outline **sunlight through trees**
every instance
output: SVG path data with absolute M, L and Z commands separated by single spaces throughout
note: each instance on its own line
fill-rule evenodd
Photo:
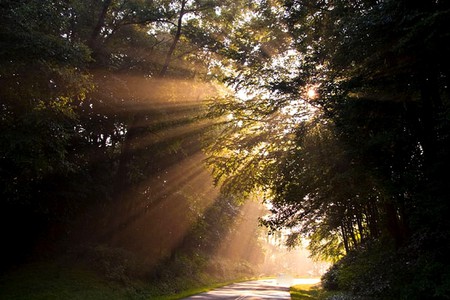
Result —
M 322 280 L 324 288 L 383 299 L 445 299 L 450 293 L 447 251 L 450 246 L 447 170 L 449 166 L 450 133 L 448 36 L 450 5 L 444 1 L 355 1 L 265 0 L 255 1 L 181 0 L 23 1 L 3 0 L 0 5 L 0 219 L 5 252 L 0 265 L 4 269 L 29 260 L 68 256 L 94 268 L 109 279 L 128 283 L 130 278 L 143 279 L 177 290 L 211 275 L 216 280 L 255 275 L 276 251 L 271 248 L 277 235 L 286 247 L 294 248 L 305 241 L 313 258 L 334 262 Z M 177 272 L 185 281 L 179 286 L 167 284 Z

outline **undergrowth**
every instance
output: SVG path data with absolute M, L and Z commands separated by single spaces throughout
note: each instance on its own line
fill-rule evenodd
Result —
M 247 263 L 243 262 L 237 264 L 222 260 L 209 260 L 205 257 L 199 257 L 177 256 L 162 262 L 156 266 L 152 266 L 140 261 L 130 253 L 120 249 L 114 249 L 102 246 L 97 246 L 80 249 L 63 258 L 32 263 L 11 269 L 0 276 L 0 299 L 22 300 L 53 299 L 129 299 L 133 300 L 150 299 L 166 300 L 171 299 L 178 299 L 212 289 L 216 287 L 240 280 L 252 278 L 253 270 Z

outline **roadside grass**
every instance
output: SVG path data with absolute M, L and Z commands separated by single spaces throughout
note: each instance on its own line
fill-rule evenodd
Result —
M 318 293 L 318 289 L 316 285 L 310 284 L 298 284 L 300 285 L 295 285 L 290 287 L 290 291 L 291 299 L 294 300 L 302 300 L 317 299 Z
M 112 284 L 100 278 L 94 273 L 81 268 L 77 269 L 72 268 L 68 269 L 52 263 L 44 264 L 33 264 L 13 271 L 0 277 L 0 299 L 18 300 L 71 299 L 77 300 L 86 299 L 90 300 L 103 299 L 130 299 L 129 296 L 133 291 L 121 288 L 119 285 Z
M 176 294 L 170 295 L 166 295 L 154 297 L 151 299 L 162 300 L 175 300 L 184 298 L 198 294 L 210 291 L 214 289 L 233 284 L 233 283 L 240 282 L 235 280 L 235 281 L 216 283 L 211 284 L 200 287 L 187 290 Z M 241 281 L 254 280 L 252 279 L 242 279 Z
M 275 278 L 273 277 L 268 277 L 243 277 L 238 279 L 216 283 L 205 284 L 200 287 L 189 289 L 176 294 L 153 297 L 150 299 L 161 300 L 174 300 L 181 299 L 198 294 L 206 292 L 222 287 L 236 283 L 255 280 L 259 280 L 267 278 Z
M 290 287 L 290 291 L 291 299 L 294 300 L 323 300 L 327 299 L 333 295 L 333 293 L 331 292 L 325 291 L 317 284 L 298 284 L 300 285 L 295 285 Z
M 0 276 L 0 299 L 17 300 L 64 300 L 68 299 L 73 300 L 101 300 L 105 299 L 130 300 L 146 300 L 150 299 L 161 300 L 174 300 L 183 298 L 237 282 L 236 280 L 217 283 L 209 283 L 205 280 L 204 283 L 193 282 L 189 284 L 189 279 L 181 286 L 201 286 L 194 288 L 180 291 L 179 293 L 172 293 L 168 295 L 161 295 L 165 291 L 164 287 L 148 283 L 135 281 L 123 283 L 108 280 L 100 276 L 96 273 L 84 267 L 65 266 L 55 262 L 37 263 L 21 267 Z M 241 278 L 241 281 L 252 280 L 256 278 Z M 172 290 L 170 287 L 166 290 Z

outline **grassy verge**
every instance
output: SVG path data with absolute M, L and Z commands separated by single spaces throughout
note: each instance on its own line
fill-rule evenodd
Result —
M 333 293 L 325 291 L 315 284 L 300 284 L 298 285 L 292 286 L 290 289 L 291 299 L 294 300 L 323 300 L 327 299 L 333 295 Z
M 43 300 L 52 299 L 97 300 L 110 299 L 145 300 L 149 299 L 164 300 L 180 299 L 186 297 L 211 290 L 215 288 L 230 284 L 237 281 L 229 281 L 218 283 L 188 283 L 182 285 L 184 286 L 202 286 L 200 287 L 180 291 L 179 293 L 167 295 L 161 295 L 161 292 L 165 290 L 163 286 L 159 286 L 152 283 L 136 282 L 120 282 L 108 280 L 96 273 L 86 268 L 81 267 L 67 266 L 56 263 L 38 263 L 28 265 L 7 273 L 0 276 L 0 299 L 17 300 Z M 242 278 L 242 280 L 252 280 L 249 278 Z
M 215 283 L 207 285 L 197 288 L 190 289 L 173 295 L 169 295 L 161 296 L 151 299 L 162 300 L 173 300 L 185 298 L 194 295 L 201 293 L 207 292 L 217 288 L 232 284 L 238 282 L 239 282 L 239 280 L 237 281 L 231 281 L 227 282 Z M 241 281 L 253 280 L 254 279 L 249 279 L 245 278 L 247 279 L 242 279 Z
M 54 264 L 33 264 L 16 270 L 0 277 L 0 299 L 20 300 L 61 299 L 129 299 L 129 295 L 134 292 L 123 288 L 117 284 L 112 284 L 100 278 L 95 274 L 83 269 L 66 269 Z
M 318 289 L 319 288 L 314 285 L 308 284 L 301 284 L 293 286 L 290 288 L 291 300 L 295 300 L 318 299 L 318 293 L 319 293 Z

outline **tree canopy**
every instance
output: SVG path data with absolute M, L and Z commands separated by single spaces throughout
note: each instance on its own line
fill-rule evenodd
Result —
M 242 64 L 230 84 L 238 85 L 237 78 L 253 87 L 246 90 L 248 98 L 226 99 L 212 109 L 230 116 L 220 132 L 222 138 L 211 149 L 209 162 L 214 166 L 217 179 L 223 182 L 225 192 L 238 193 L 261 190 L 273 213 L 261 222 L 274 230 L 290 227 L 292 234 L 287 243 L 294 245 L 303 237 L 310 238 L 309 247 L 315 257 L 338 260 L 344 257 L 325 277 L 325 283 L 339 283 L 341 288 L 373 296 L 415 299 L 425 298 L 428 288 L 438 297 L 448 297 L 448 260 L 443 254 L 449 245 L 448 226 L 448 190 L 444 175 L 448 165 L 448 78 L 449 62 L 443 42 L 448 40 L 448 5 L 439 1 L 426 1 L 419 4 L 402 1 L 286 1 L 272 8 L 277 11 L 278 28 L 285 32 L 287 42 L 282 47 L 282 61 L 277 55 L 261 58 L 263 62 Z M 381 267 L 388 261 L 397 261 L 388 272 Z M 425 272 L 425 261 L 433 261 L 434 267 Z M 253 49 L 262 48 L 264 42 L 260 42 Z M 404 276 L 396 276 L 394 272 L 403 272 Z M 346 276 L 355 280 L 344 281 Z M 414 286 L 419 281 L 423 286 Z
M 1 264 L 14 263 L 30 253 L 30 249 L 41 248 L 44 253 L 57 242 L 82 243 L 101 243 L 126 248 L 156 261 L 176 250 L 180 238 L 172 233 L 171 226 L 192 222 L 180 207 L 191 209 L 202 215 L 206 201 L 213 202 L 214 193 L 204 197 L 194 189 L 210 189 L 208 177 L 201 169 L 201 161 L 199 137 L 208 125 L 201 117 L 205 99 L 216 93 L 220 70 L 214 62 L 216 53 L 231 29 L 229 25 L 248 5 L 243 1 L 115 1 L 7 1 L 1 1 L 0 58 L 1 109 L 0 114 L 0 188 L 2 229 L 8 254 Z M 136 237 L 141 228 L 154 226 L 151 232 L 141 235 L 141 243 L 151 244 L 144 247 L 128 237 Z M 180 172 L 175 166 L 191 167 L 187 180 L 174 180 Z M 154 215 L 173 207 L 173 215 L 160 222 Z M 230 200 L 222 200 L 234 208 L 237 204 Z M 203 183 L 198 181 L 199 174 L 205 177 Z

